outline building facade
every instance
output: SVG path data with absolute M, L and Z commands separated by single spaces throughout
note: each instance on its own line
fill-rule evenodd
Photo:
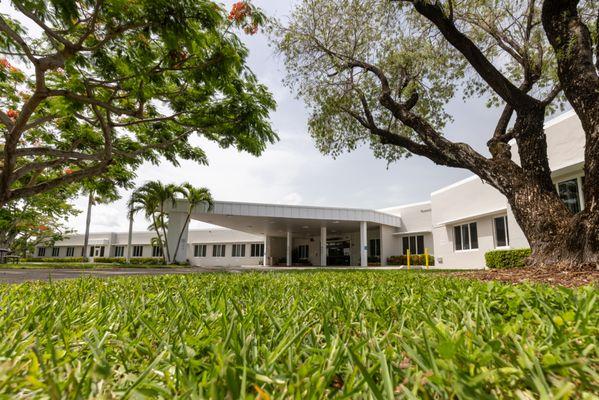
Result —
M 216 202 L 212 210 L 195 209 L 191 218 L 227 229 L 189 230 L 185 225 L 187 205 L 182 200 L 169 210 L 169 250 L 172 255 L 178 245 L 177 260 L 199 266 L 288 265 L 356 265 L 365 266 L 370 263 L 385 265 L 389 257 L 410 253 L 434 255 L 435 268 L 454 269 L 485 268 L 484 254 L 490 250 L 528 247 L 528 242 L 515 220 L 506 198 L 475 175 L 431 193 L 429 201 L 376 210 L 223 202 Z M 547 122 L 545 126 L 552 177 L 561 198 L 573 212 L 580 212 L 585 205 L 582 191 L 585 138 L 581 125 L 575 113 L 570 111 Z M 127 253 L 128 233 L 96 233 L 90 235 L 88 250 L 83 253 L 83 235 L 73 235 L 49 248 L 41 247 L 36 249 L 35 257 L 79 257 L 85 254 L 91 257 L 124 257 Z M 159 257 L 162 249 L 151 245 L 154 234 L 149 232 L 134 232 L 132 243 L 132 257 Z M 512 148 L 514 161 L 519 162 L 516 148 Z

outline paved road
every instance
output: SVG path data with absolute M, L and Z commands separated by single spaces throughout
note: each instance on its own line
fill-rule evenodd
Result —
M 135 276 L 152 275 L 179 274 L 187 274 L 213 272 L 231 272 L 233 273 L 255 271 L 290 271 L 319 269 L 322 267 L 271 267 L 249 266 L 247 267 L 191 267 L 169 268 L 122 268 L 72 269 L 36 268 L 32 269 L 0 268 L 0 283 L 19 283 L 29 281 L 43 281 L 69 279 L 86 276 L 101 277 Z M 333 270 L 368 270 L 383 270 L 402 269 L 402 267 L 371 267 L 367 268 L 359 267 L 324 267 Z

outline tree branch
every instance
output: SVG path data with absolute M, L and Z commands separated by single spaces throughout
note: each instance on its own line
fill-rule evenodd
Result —
M 33 54 L 31 50 L 22 37 L 15 31 L 10 27 L 4 18 L 0 14 L 0 30 L 6 33 L 8 37 L 9 37 L 15 42 L 19 45 L 28 59 L 33 63 L 36 64 L 38 60 Z
M 411 2 L 418 13 L 422 15 L 434 24 L 449 43 L 460 52 L 489 86 L 507 103 L 517 109 L 530 107 L 536 100 L 523 92 L 506 78 L 486 57 L 470 38 L 457 29 L 453 21 L 446 16 L 439 3 L 433 3 L 423 0 L 402 0 Z

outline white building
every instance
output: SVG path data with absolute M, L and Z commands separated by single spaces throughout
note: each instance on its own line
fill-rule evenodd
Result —
M 182 200 L 169 211 L 169 246 L 172 255 L 181 230 L 183 230 L 177 257 L 178 261 L 188 261 L 192 265 L 215 266 L 270 265 L 366 265 L 370 262 L 380 262 L 384 266 L 389 257 L 404 254 L 409 249 L 412 254 L 434 253 L 436 268 L 481 268 L 485 267 L 484 254 L 490 250 L 528 247 L 527 240 L 516 222 L 505 197 L 478 177 L 473 176 L 431 193 L 429 201 L 377 210 L 223 202 L 216 202 L 212 210 L 197 209 L 191 218 L 228 229 L 192 230 L 183 229 L 186 205 Z M 576 114 L 572 110 L 545 124 L 550 165 L 559 194 L 572 210 L 580 211 L 584 205 L 582 187 L 584 156 L 584 133 Z M 85 254 L 97 257 L 124 257 L 127 253 L 127 233 L 90 234 L 89 247 Z M 83 254 L 83 235 L 74 235 L 48 248 L 41 247 L 36 250 L 35 257 L 77 257 Z M 153 234 L 149 232 L 135 232 L 132 241 L 132 257 L 155 257 L 161 255 L 160 249 L 151 245 Z M 517 150 L 512 152 L 517 163 Z

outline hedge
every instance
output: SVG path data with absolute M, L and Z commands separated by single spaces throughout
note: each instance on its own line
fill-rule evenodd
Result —
M 81 263 L 86 261 L 86 259 L 82 257 L 60 257 L 52 258 L 46 257 L 42 258 L 28 257 L 26 258 L 20 258 L 20 262 L 34 262 L 57 263 Z
M 407 255 L 399 255 L 397 256 L 392 256 L 387 259 L 387 265 L 407 265 Z M 410 256 L 410 265 L 426 265 L 426 259 L 424 254 L 414 254 Z M 434 266 L 434 256 L 429 254 L 429 266 Z
M 488 251 L 485 255 L 486 266 L 489 268 L 513 268 L 524 267 L 526 259 L 531 255 L 531 249 L 525 248 L 520 249 L 500 250 Z
M 139 265 L 163 265 L 164 263 L 163 258 L 157 257 L 143 257 L 137 258 L 130 258 L 130 264 Z M 95 263 L 107 263 L 126 264 L 126 258 L 122 257 L 95 257 L 94 260 Z

